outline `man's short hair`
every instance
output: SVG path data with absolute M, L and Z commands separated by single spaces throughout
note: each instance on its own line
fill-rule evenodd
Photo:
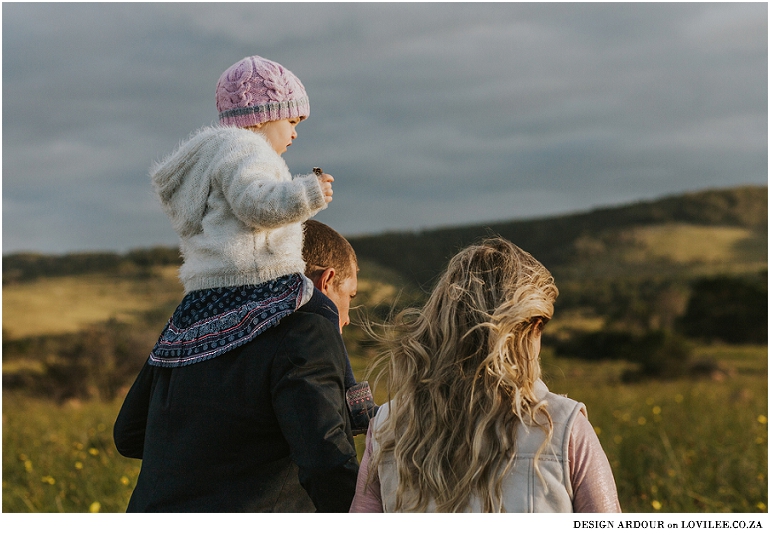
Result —
M 337 285 L 354 274 L 350 271 L 358 268 L 355 251 L 348 241 L 336 231 L 327 225 L 315 220 L 308 220 L 304 224 L 303 258 L 306 264 L 305 275 L 312 279 L 321 272 L 331 267 L 339 274 L 335 281 Z

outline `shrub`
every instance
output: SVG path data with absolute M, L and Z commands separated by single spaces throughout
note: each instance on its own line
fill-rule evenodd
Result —
M 9 343 L 4 345 L 4 349 L 10 350 L 16 362 L 27 362 L 27 366 L 18 366 L 15 372 L 3 372 L 3 387 L 10 390 L 24 389 L 28 392 L 60 401 L 74 398 L 81 399 L 113 400 L 125 386 L 130 385 L 146 360 L 157 333 L 112 320 L 103 323 L 93 325 L 78 333 Z
M 556 345 L 557 354 L 589 360 L 624 360 L 638 365 L 638 370 L 625 374 L 624 379 L 630 380 L 645 378 L 662 378 L 666 379 L 680 377 L 687 374 L 690 361 L 691 349 L 685 338 L 665 330 L 655 330 L 639 333 L 622 330 L 607 330 L 573 335 L 571 339 Z
M 698 280 L 693 286 L 691 296 L 686 310 L 678 325 L 683 334 L 707 341 L 721 341 L 729 343 L 767 343 L 768 332 L 767 327 L 768 316 L 767 311 L 767 272 L 754 279 L 723 276 Z

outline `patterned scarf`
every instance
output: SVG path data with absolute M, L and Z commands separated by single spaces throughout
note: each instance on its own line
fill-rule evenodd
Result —
M 276 324 L 299 307 L 303 293 L 303 283 L 300 275 L 292 274 L 257 285 L 207 289 L 190 292 L 184 298 L 171 317 L 149 357 L 149 364 L 161 367 L 180 367 L 211 359 L 253 340 L 258 335 Z

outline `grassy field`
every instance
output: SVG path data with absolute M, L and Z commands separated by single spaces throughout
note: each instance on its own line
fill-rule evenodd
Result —
M 3 455 L 2 512 L 113 512 L 124 511 L 139 472 L 140 461 L 124 458 L 117 453 L 112 438 L 112 426 L 120 406 L 119 400 L 114 403 L 89 402 L 68 404 L 60 406 L 48 401 L 31 399 L 25 396 L 3 393 Z
M 767 268 L 767 236 L 759 231 L 739 227 L 695 225 L 682 223 L 637 226 L 621 230 L 610 229 L 596 236 L 586 236 L 576 241 L 575 250 L 580 252 L 577 259 L 557 277 L 557 282 L 568 285 L 571 279 L 581 280 L 602 271 L 619 276 L 687 272 L 690 277 L 730 273 L 756 273 Z M 177 303 L 183 294 L 175 266 L 154 267 L 148 277 L 129 277 L 101 275 L 45 277 L 29 282 L 3 285 L 3 337 L 9 339 L 77 332 L 87 325 L 112 319 L 131 323 L 140 315 Z M 359 295 L 354 303 L 387 308 L 396 298 L 409 301 L 414 295 L 400 293 L 405 283 L 398 274 L 362 258 L 359 276 Z
M 652 225 L 640 225 L 622 229 L 611 228 L 599 233 L 578 238 L 573 245 L 575 254 L 571 261 L 563 265 L 548 266 L 557 275 L 557 280 L 573 282 L 602 275 L 620 279 L 637 276 L 665 276 L 679 278 L 691 278 L 730 274 L 734 275 L 754 273 L 767 269 L 767 235 L 763 231 L 739 227 L 694 225 L 685 223 L 668 223 Z
M 3 318 L 3 335 L 9 339 L 16 339 L 30 336 L 51 335 L 77 332 L 87 325 L 108 320 L 112 318 L 132 324 L 139 315 L 159 308 L 170 303 L 174 305 L 180 301 L 183 295 L 183 288 L 177 276 L 178 268 L 173 266 L 155 267 L 151 276 L 140 278 L 127 278 L 103 275 L 48 277 L 29 282 L 5 285 L 2 292 Z M 359 280 L 358 295 L 354 304 L 363 302 L 371 306 L 392 302 L 399 293 L 392 273 L 362 260 Z
M 731 347 L 699 347 L 697 356 L 716 358 L 728 372 L 721 377 L 623 385 L 617 380 L 625 364 L 589 363 L 553 358 L 546 349 L 543 356 L 545 378 L 552 391 L 566 394 L 585 403 L 591 423 L 595 427 L 612 466 L 624 512 L 765 512 L 767 507 L 767 348 L 753 346 Z M 140 469 L 140 462 L 120 457 L 111 441 L 112 426 L 121 403 L 71 402 L 61 406 L 17 394 L 3 393 L 3 512 L 123 512 Z M 354 357 L 359 377 L 363 359 Z M 380 401 L 384 398 L 384 387 L 375 394 Z M 360 454 L 364 437 L 356 439 Z
M 703 346 L 696 346 L 693 358 L 717 361 L 716 374 L 696 378 L 623 384 L 619 377 L 630 365 L 623 362 L 586 362 L 556 358 L 548 346 L 543 349 L 543 375 L 551 390 L 584 402 L 613 469 L 624 512 L 766 512 L 768 503 L 767 442 L 767 346 Z M 60 404 L 5 389 L 3 393 L 2 512 L 115 512 L 124 511 L 140 469 L 140 462 L 119 456 L 112 441 L 112 427 L 122 399 L 106 402 L 73 400 Z M 180 300 L 182 292 L 174 267 L 158 268 L 152 277 L 111 277 L 104 275 L 53 277 L 3 287 L 3 340 L 42 335 L 78 332 L 83 326 L 112 318 L 131 323 L 149 313 L 166 310 Z M 599 237 L 584 240 L 585 262 L 574 266 L 575 273 L 595 271 L 598 263 L 624 274 L 638 262 L 638 270 L 687 269 L 700 275 L 725 272 L 753 272 L 767 265 L 767 238 L 739 228 L 699 227 L 679 223 L 635 228 L 618 243 Z M 382 319 L 396 298 L 401 304 L 415 299 L 414 289 L 401 294 L 400 276 L 373 263 L 362 262 L 358 296 L 354 302 Z M 351 327 L 345 333 L 356 375 L 361 378 L 373 352 L 361 330 Z M 549 333 L 561 328 L 591 331 L 602 328 L 604 318 L 579 312 L 558 315 L 549 325 Z M 6 374 L 25 367 L 44 373 L 46 355 L 13 360 L 4 355 L 3 369 Z M 379 402 L 385 400 L 385 388 L 383 384 L 374 392 Z M 363 436 L 356 439 L 359 455 L 363 452 Z M 602 262 L 597 261 L 603 250 L 609 251 Z
M 152 310 L 169 301 L 179 302 L 183 294 L 182 286 L 177 278 L 177 268 L 173 267 L 156 268 L 152 277 L 142 278 L 124 278 L 99 275 L 42 278 L 32 282 L 3 286 L 3 337 L 18 338 L 35 335 L 49 335 L 76 332 L 88 324 L 105 321 L 111 318 L 131 322 L 139 314 Z
M 623 385 L 617 381 L 624 364 L 590 363 L 579 364 L 544 356 L 544 374 L 552 391 L 565 394 L 586 404 L 589 418 L 596 430 L 613 468 L 623 510 L 629 512 L 767 512 L 767 347 L 697 347 L 695 358 L 714 358 L 728 372 L 696 380 L 657 381 Z
M 716 263 L 721 264 L 743 260 L 766 262 L 766 241 L 755 240 L 755 233 L 746 228 L 728 227 L 707 227 L 680 223 L 638 227 L 629 232 L 633 238 L 635 252 L 644 260 L 662 258 L 678 263 Z M 702 245 L 708 243 L 708 248 Z

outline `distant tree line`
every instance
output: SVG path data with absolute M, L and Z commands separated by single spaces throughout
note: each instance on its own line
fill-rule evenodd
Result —
M 629 380 L 649 377 L 670 379 L 707 370 L 716 364 L 691 361 L 691 341 L 734 344 L 768 344 L 768 317 L 767 270 L 752 276 L 720 276 L 697 279 L 692 283 L 685 310 L 680 314 L 671 314 L 669 322 L 652 324 L 650 310 L 655 308 L 656 297 L 660 296 L 662 288 L 651 288 L 645 300 L 638 291 L 607 300 L 613 304 L 606 328 L 593 332 L 576 333 L 569 337 L 551 340 L 558 354 L 588 360 L 622 360 L 640 365 L 637 370 L 624 376 Z
M 178 248 L 166 247 L 156 247 L 145 249 L 137 249 L 124 254 L 105 252 L 81 253 L 73 253 L 61 255 L 47 255 L 31 253 L 22 253 L 3 256 L 3 284 L 31 281 L 43 277 L 47 277 L 98 273 L 122 275 L 131 275 L 140 274 L 155 266 L 178 265 L 182 262 Z
M 531 253 L 555 272 L 575 258 L 575 242 L 582 237 L 596 235 L 608 229 L 619 229 L 633 226 L 676 222 L 709 225 L 724 225 L 767 230 L 767 186 L 752 186 L 700 192 L 611 208 L 604 208 L 574 215 L 438 229 L 420 232 L 394 232 L 362 237 L 351 237 L 350 241 L 359 256 L 399 273 L 407 282 L 424 289 L 429 289 L 450 258 L 462 248 L 484 237 L 498 235 L 510 240 Z M 45 276 L 72 275 L 97 272 L 118 273 L 140 272 L 153 266 L 177 265 L 181 262 L 178 247 L 157 247 L 131 251 L 126 254 L 110 253 L 72 253 L 58 256 L 24 253 L 3 256 L 3 283 L 26 281 Z

